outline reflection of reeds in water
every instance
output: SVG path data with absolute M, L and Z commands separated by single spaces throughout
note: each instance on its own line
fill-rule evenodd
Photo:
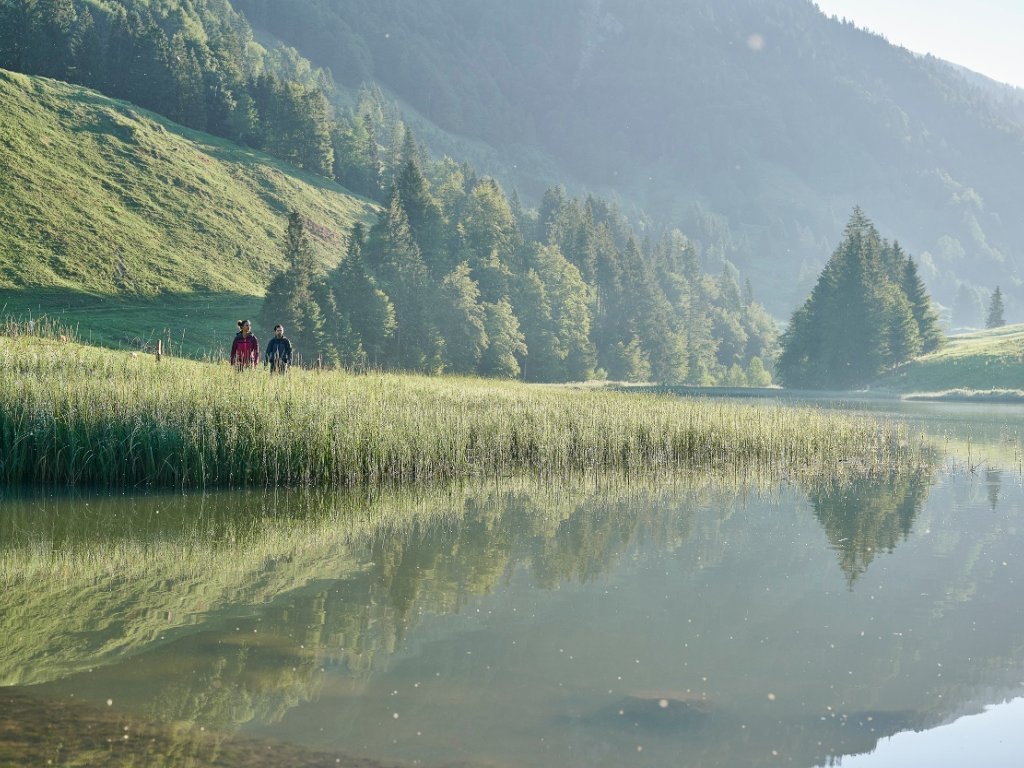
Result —
M 394 481 L 419 482 L 474 476 L 500 476 L 527 469 L 553 478 L 586 470 L 645 471 L 744 466 L 779 472 L 832 471 L 847 462 L 869 471 L 916 465 L 925 449 L 902 427 L 867 418 L 808 408 L 648 396 L 480 380 L 381 374 L 359 375 L 294 371 L 283 377 L 190 361 L 139 357 L 81 346 L 70 341 L 0 336 L 0 358 L 6 368 L 0 382 L 0 477 L 7 483 L 138 485 L 185 487 L 292 485 L 350 486 Z
M 292 707 L 317 696 L 324 666 L 343 671 L 356 687 L 390 657 L 422 615 L 460 612 L 471 598 L 494 590 L 513 569 L 527 567 L 541 587 L 598 578 L 645 541 L 663 551 L 678 548 L 695 535 L 704 540 L 710 530 L 694 528 L 696 511 L 713 502 L 723 519 L 753 496 L 775 493 L 779 481 L 770 475 L 712 475 L 697 473 L 650 482 L 596 475 L 553 486 L 535 478 L 458 485 L 331 492 L 323 491 L 228 492 L 193 496 L 154 494 L 139 497 L 35 495 L 6 499 L 0 525 L 0 635 L 7 639 L 0 651 L 0 685 L 44 683 L 147 653 L 146 669 L 154 669 L 151 700 L 133 706 L 166 721 L 200 722 L 228 729 L 249 721 L 274 722 Z M 161 674 L 161 645 L 174 643 L 167 664 L 184 654 L 193 675 Z M 828 486 L 832 492 L 856 487 L 851 481 Z
M 0 526 L 0 635 L 9 639 L 0 650 L 0 684 L 37 682 L 108 662 L 212 621 L 228 606 L 266 604 L 324 578 L 348 584 L 354 591 L 343 610 L 355 612 L 327 622 L 321 614 L 306 624 L 321 628 L 305 644 L 329 655 L 344 645 L 339 661 L 355 671 L 366 664 L 373 647 L 393 646 L 417 612 L 440 613 L 457 610 L 469 597 L 492 589 L 515 562 L 527 562 L 541 585 L 594 578 L 612 565 L 626 543 L 643 536 L 670 548 L 689 536 L 690 514 L 699 499 L 741 497 L 755 480 L 701 475 L 650 484 L 598 475 L 554 485 L 528 478 L 489 483 L 335 492 L 235 492 L 193 497 L 155 494 L 134 498 L 91 496 L 33 496 L 5 501 Z M 363 642 L 371 623 L 385 636 Z M 378 616 L 358 614 L 370 603 L 378 606 Z

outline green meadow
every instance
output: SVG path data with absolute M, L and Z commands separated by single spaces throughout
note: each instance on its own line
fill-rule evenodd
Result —
M 915 393 L 948 394 L 947 399 L 968 398 L 1014 401 L 1024 400 L 1024 325 L 1017 324 L 949 337 L 946 345 L 940 350 L 916 358 L 877 382 L 876 387 L 903 393 Z
M 734 467 L 785 472 L 862 470 L 879 471 L 922 461 L 927 448 L 902 427 L 865 417 L 784 405 L 751 405 L 722 400 L 687 399 L 465 378 L 297 370 L 273 378 L 262 369 L 237 371 L 225 363 L 197 361 L 105 350 L 69 340 L 21 334 L 13 324 L 0 339 L 5 375 L 0 378 L 0 478 L 5 483 L 134 487 L 350 486 L 394 482 L 427 482 L 477 476 L 498 476 L 525 471 L 557 477 L 585 471 L 651 472 L 688 468 Z

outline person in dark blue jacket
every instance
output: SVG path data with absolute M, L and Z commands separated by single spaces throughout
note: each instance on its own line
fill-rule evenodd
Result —
M 291 361 L 292 348 L 290 342 L 284 335 L 284 327 L 279 324 L 274 327 L 275 336 L 270 340 L 265 353 L 264 362 L 270 366 L 271 373 L 285 373 Z

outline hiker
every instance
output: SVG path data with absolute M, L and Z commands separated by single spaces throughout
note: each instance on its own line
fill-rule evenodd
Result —
M 280 323 L 274 326 L 275 335 L 270 341 L 265 351 L 264 364 L 269 365 L 271 373 L 277 372 L 281 374 L 285 373 L 290 364 L 292 349 L 290 342 L 284 335 L 284 328 Z
M 252 334 L 250 321 L 246 319 L 237 321 L 239 331 L 235 336 L 230 353 L 230 363 L 239 370 L 257 365 L 259 361 L 259 343 L 257 337 Z

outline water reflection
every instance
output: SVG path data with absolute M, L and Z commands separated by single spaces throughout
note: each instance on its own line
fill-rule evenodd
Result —
M 872 750 L 882 737 L 943 722 L 1024 689 L 1024 615 L 1019 607 L 1022 495 L 1020 475 L 990 472 L 837 480 L 797 488 L 769 480 L 727 482 L 698 478 L 654 484 L 588 480 L 551 486 L 525 482 L 377 494 L 224 494 L 190 497 L 36 497 L 6 501 L 0 509 L 0 681 L 0 715 L 9 735 L 32 731 L 31 743 L 0 735 L 0 763 L 16 748 L 28 763 L 65 740 L 81 766 L 102 746 L 86 730 L 145 732 L 168 763 L 243 765 L 249 754 L 276 754 L 280 766 L 362 760 L 440 765 L 774 765 L 780 761 L 809 766 Z M 59 705 L 68 722 L 56 733 L 28 721 Z M 211 745 L 226 745 L 215 763 Z
M 553 588 L 565 580 L 589 581 L 613 566 L 618 553 L 636 536 L 672 545 L 687 536 L 688 517 L 675 512 L 708 495 L 708 481 L 658 487 L 604 485 L 553 488 L 525 481 L 505 487 L 454 487 L 442 490 L 327 494 L 289 493 L 226 493 L 209 496 L 81 497 L 36 497 L 7 501 L 0 526 L 0 579 L 5 585 L 0 633 L 15 640 L 0 650 L 0 684 L 35 684 L 102 665 L 212 626 L 228 627 L 258 615 L 267 632 L 299 643 L 301 650 L 335 648 L 331 661 L 353 673 L 367 673 L 375 655 L 391 653 L 420 613 L 441 614 L 459 612 L 470 597 L 491 591 L 514 562 L 528 562 L 540 585 Z M 721 495 L 725 485 L 711 485 Z
M 914 522 L 927 498 L 932 481 L 931 472 L 909 476 L 892 476 L 882 479 L 843 481 L 827 480 L 812 488 L 808 494 L 817 518 L 822 525 L 830 543 L 839 555 L 839 563 L 851 587 L 879 553 L 893 552 L 898 543 L 910 535 Z

